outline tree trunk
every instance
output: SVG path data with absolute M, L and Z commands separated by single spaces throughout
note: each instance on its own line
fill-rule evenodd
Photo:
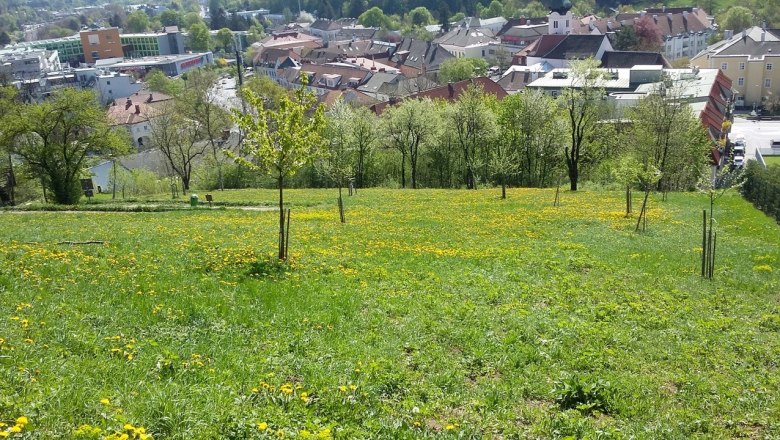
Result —
M 116 197 L 116 188 L 117 184 L 116 179 L 116 159 L 114 159 L 112 163 L 113 178 L 112 193 L 112 200 L 117 198 Z
M 338 189 L 339 194 L 338 203 L 340 219 L 341 223 L 345 223 L 345 216 L 343 203 L 342 192 L 342 186 L 340 183 Z
M 286 260 L 285 243 L 285 217 L 283 201 L 283 176 L 280 174 L 278 178 L 279 200 L 279 221 L 278 260 Z
M 506 180 L 502 179 L 502 199 L 506 199 L 506 186 L 505 181 Z
M 576 162 L 570 160 L 569 166 L 568 173 L 570 181 L 570 191 L 577 191 L 578 187 L 578 171 Z

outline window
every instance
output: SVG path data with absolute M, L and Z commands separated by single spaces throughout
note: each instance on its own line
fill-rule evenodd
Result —
M 766 70 L 769 71 L 773 70 L 773 64 L 771 63 L 767 63 L 766 66 Z
M 92 35 L 88 35 L 88 40 L 91 45 L 96 45 L 100 43 L 99 40 L 99 36 L 94 34 L 90 34 Z
M 559 91 L 557 90 L 554 90 L 550 91 L 551 96 L 556 97 L 556 99 L 559 95 Z
M 743 62 L 739 63 L 739 70 L 745 70 L 745 64 L 746 63 Z
M 558 22 L 556 21 L 554 21 L 553 26 L 556 30 L 558 27 Z
M 570 23 L 568 19 L 566 21 L 566 27 L 568 28 L 570 25 Z
M 767 88 L 771 88 L 771 79 L 767 78 L 764 82 L 764 87 Z
M 721 66 L 721 70 L 727 70 L 728 68 L 728 63 L 722 63 Z
M 742 77 L 738 78 L 738 86 L 744 86 L 744 79 L 745 78 Z
M 107 81 L 107 85 L 111 85 L 111 82 L 109 81 Z

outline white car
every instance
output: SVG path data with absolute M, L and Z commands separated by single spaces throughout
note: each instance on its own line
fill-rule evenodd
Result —
M 744 165 L 744 156 L 740 155 L 735 155 L 733 159 L 733 162 L 734 166 L 740 167 Z

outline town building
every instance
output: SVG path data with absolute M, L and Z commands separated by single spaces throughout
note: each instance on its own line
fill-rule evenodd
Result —
M 497 83 L 486 77 L 475 78 L 448 84 L 406 96 L 402 99 L 427 99 L 435 100 L 456 101 L 469 87 L 473 86 L 480 87 L 485 94 L 495 96 L 499 101 L 508 95 Z M 397 104 L 401 99 L 391 99 L 390 101 L 378 103 L 370 107 L 373 112 L 380 115 L 388 106 Z
M 172 26 L 163 28 L 162 32 L 142 33 L 135 33 L 121 34 L 120 38 L 125 58 L 131 58 L 166 55 L 185 54 L 184 39 L 177 26 Z
M 114 100 L 106 111 L 113 126 L 122 127 L 128 130 L 134 144 L 137 149 L 141 150 L 149 148 L 151 145 L 150 141 L 152 128 L 151 121 L 160 109 L 160 104 L 171 100 L 171 97 L 160 93 L 146 92 L 138 92 L 128 97 Z
M 734 102 L 736 107 L 751 108 L 755 109 L 770 103 L 780 102 L 780 32 L 775 32 L 757 27 L 752 27 L 741 33 L 732 36 L 709 47 L 691 59 L 691 65 L 704 69 L 718 69 L 731 79 L 735 97 Z
M 59 55 L 56 50 L 37 49 L 26 47 L 18 48 L 4 49 L 0 50 L 0 75 L 10 79 L 27 79 L 40 77 L 43 74 L 61 70 Z
M 115 58 L 121 58 L 124 56 L 118 27 L 111 27 L 109 28 L 90 29 L 79 31 L 79 36 L 83 49 L 84 61 L 88 64 L 94 64 L 98 59 Z
M 601 59 L 605 52 L 614 50 L 607 36 L 603 35 L 548 34 L 542 36 L 513 56 L 513 64 L 524 65 L 532 65 L 546 62 L 556 68 L 568 68 L 572 61 L 591 58 Z
M 337 39 L 337 35 L 344 27 L 353 27 L 357 24 L 357 20 L 353 18 L 344 18 L 335 20 L 323 19 L 318 19 L 311 24 L 308 29 L 308 32 L 312 35 L 319 38 L 324 42 L 332 41 Z
M 75 66 L 84 61 L 84 54 L 82 45 L 79 35 L 74 36 L 52 39 L 41 40 L 17 43 L 7 48 L 20 49 L 27 48 L 42 49 L 57 52 L 61 63 L 67 63 Z
M 128 73 L 131 72 L 136 72 L 143 75 L 153 69 L 157 69 L 172 77 L 180 75 L 190 70 L 210 65 L 214 63 L 213 55 L 210 51 L 205 53 L 194 53 L 179 55 L 173 55 L 146 57 L 125 60 L 119 59 L 100 64 L 100 66 L 108 70 Z
M 395 50 L 390 58 L 391 63 L 394 63 L 406 77 L 415 77 L 421 75 L 438 72 L 440 65 L 447 60 L 456 58 L 453 54 L 438 45 L 431 42 L 409 38 L 403 38 L 397 45 Z
M 465 25 L 453 29 L 438 38 L 434 39 L 434 42 L 457 58 L 486 58 L 490 56 L 490 46 L 501 44 L 490 29 L 473 29 Z

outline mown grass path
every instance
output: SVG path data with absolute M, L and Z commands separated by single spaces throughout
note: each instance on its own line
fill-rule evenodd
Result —
M 26 416 L 30 421 L 19 435 L 35 438 L 101 438 L 109 434 L 171 438 L 335 437 L 340 438 L 562 438 L 568 436 L 595 438 L 719 438 L 780 436 L 780 228 L 737 196 L 725 196 L 715 205 L 719 234 L 716 279 L 709 282 L 698 277 L 701 210 L 709 204 L 702 194 L 671 194 L 669 201 L 652 200 L 647 233 L 633 233 L 635 217 L 625 218 L 621 193 L 597 192 L 564 193 L 562 207 L 553 209 L 551 190 L 511 190 L 503 202 L 495 191 L 365 190 L 347 200 L 347 225 L 339 225 L 334 190 L 292 190 L 291 265 L 275 265 L 275 213 L 231 210 L 198 210 L 157 213 L 111 213 L 0 215 L 0 422 Z M 222 200 L 273 201 L 273 191 L 220 193 Z M 60 241 L 107 241 L 96 245 L 57 245 Z

